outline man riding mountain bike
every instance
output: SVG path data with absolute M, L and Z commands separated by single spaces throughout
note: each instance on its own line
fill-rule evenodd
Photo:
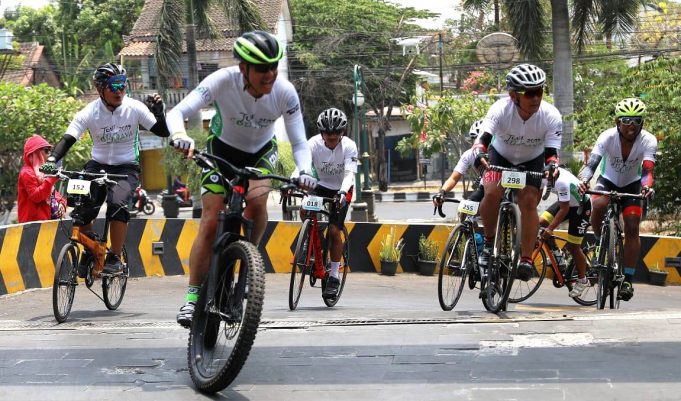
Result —
M 274 124 L 279 117 L 283 117 L 287 134 L 292 146 L 294 161 L 301 172 L 300 177 L 301 186 L 312 189 L 316 184 L 316 180 L 311 174 L 311 157 L 305 134 L 299 99 L 295 89 L 291 83 L 278 77 L 278 64 L 284 54 L 283 47 L 272 34 L 261 31 L 246 32 L 235 41 L 233 51 L 239 65 L 220 69 L 206 77 L 191 93 L 168 113 L 168 120 L 173 146 L 188 156 L 193 155 L 194 141 L 185 131 L 184 120 L 204 108 L 214 106 L 217 112 L 211 120 L 207 151 L 228 161 L 238 167 L 254 167 L 274 171 L 278 157 Z M 217 174 L 209 170 L 202 172 L 202 214 L 199 229 L 191 250 L 189 264 L 189 285 L 184 303 L 177 316 L 178 323 L 186 327 L 190 325 L 200 288 L 209 268 L 211 245 L 215 237 L 219 211 L 225 208 L 224 198 L 227 185 L 222 182 Z M 247 204 L 244 215 L 253 222 L 251 241 L 255 244 L 259 243 L 267 224 L 267 194 L 271 186 L 270 180 L 251 180 L 246 198 Z M 227 177 L 232 177 L 229 171 L 221 171 Z

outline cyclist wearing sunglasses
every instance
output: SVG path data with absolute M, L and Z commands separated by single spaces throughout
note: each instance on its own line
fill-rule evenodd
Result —
M 312 165 L 317 174 L 319 181 L 312 193 L 319 196 L 331 198 L 337 197 L 340 202 L 336 205 L 332 205 L 329 219 L 330 251 L 331 266 L 327 283 L 322 297 L 331 299 L 337 296 L 340 284 L 339 275 L 340 264 L 344 245 L 341 236 L 341 232 L 347 213 L 352 194 L 353 184 L 357 170 L 358 154 L 356 143 L 350 138 L 344 135 L 347 127 L 347 118 L 344 112 L 335 108 L 329 108 L 320 113 L 316 123 L 319 133 L 308 140 L 312 156 Z M 296 169 L 292 176 L 294 177 L 300 175 Z M 301 215 L 305 214 L 301 209 Z
M 57 163 L 63 158 L 74 143 L 88 130 L 93 142 L 91 159 L 84 166 L 85 172 L 99 172 L 103 170 L 107 173 L 128 175 L 128 179 L 119 181 L 118 185 L 109 188 L 93 185 L 89 201 L 73 210 L 71 214 L 75 225 L 82 226 L 82 232 L 89 232 L 105 198 L 107 202 L 106 219 L 110 221 L 111 254 L 107 255 L 103 272 L 115 274 L 121 271 L 123 267 L 120 258 L 130 216 L 127 206 L 135 188 L 139 185 L 139 176 L 138 131 L 140 125 L 160 137 L 168 137 L 169 133 L 164 116 L 164 105 L 159 95 L 155 94 L 148 97 L 145 103 L 126 96 L 127 78 L 125 69 L 120 65 L 107 63 L 97 67 L 92 78 L 100 98 L 93 101 L 75 115 L 61 140 L 53 149 L 45 164 L 41 167 L 41 171 L 51 174 L 57 171 Z
M 657 147 L 657 138 L 643 128 L 646 106 L 639 98 L 625 98 L 615 106 L 616 126 L 601 133 L 598 138 L 588 161 L 579 177 L 582 182 L 580 186 L 582 192 L 588 188 L 589 183 L 600 163 L 600 176 L 597 180 L 594 190 L 636 194 L 641 193 L 649 197 L 653 196 L 653 172 Z M 628 301 L 634 294 L 632 283 L 640 249 L 639 226 L 642 214 L 641 201 L 629 198 L 622 201 L 624 226 L 624 248 L 623 263 L 625 278 L 619 293 L 620 300 Z M 609 201 L 607 196 L 592 195 L 592 211 L 591 222 L 595 235 L 600 234 L 602 222 Z
M 542 68 L 529 64 L 520 64 L 510 70 L 506 78 L 509 97 L 497 101 L 489 109 L 482 126 L 482 145 L 476 145 L 477 158 L 486 169 L 490 164 L 506 167 L 521 167 L 526 171 L 543 172 L 546 165 L 558 165 L 558 150 L 561 146 L 562 118 L 558 110 L 552 105 L 542 100 L 546 76 Z M 519 191 L 518 204 L 522 215 L 521 258 L 517 272 L 517 278 L 526 282 L 530 279 L 533 271 L 531 256 L 539 225 L 537 210 L 540 198 L 541 180 L 528 177 L 526 186 Z M 485 244 L 478 263 L 483 267 L 487 266 L 492 250 L 492 244 L 494 239 L 499 206 L 504 190 L 499 184 L 501 177 L 501 172 L 488 170 L 483 176 L 484 196 L 480 205 L 480 213 L 484 226 Z M 484 144 L 491 140 L 486 154 Z M 556 167 L 553 179 L 557 178 L 559 171 Z
M 275 135 L 275 121 L 282 116 L 292 148 L 294 160 L 300 172 L 301 187 L 312 188 L 316 185 L 316 180 L 311 174 L 311 156 L 305 133 L 298 95 L 292 84 L 284 79 L 278 79 L 277 67 L 284 54 L 282 45 L 273 35 L 262 31 L 246 32 L 235 41 L 233 51 L 239 65 L 220 69 L 206 77 L 193 91 L 167 114 L 173 147 L 189 156 L 194 152 L 194 140 L 185 132 L 184 119 L 214 105 L 216 112 L 210 124 L 210 133 L 207 143 L 207 151 L 223 158 L 240 167 L 255 167 L 274 171 L 278 156 Z M 177 316 L 178 323 L 186 327 L 190 325 L 201 284 L 208 271 L 211 252 L 211 245 L 216 233 L 218 212 L 225 207 L 224 200 L 225 187 L 212 171 L 203 172 L 202 203 L 203 209 L 198 233 L 192 247 L 189 263 L 189 286 L 184 304 Z M 258 244 L 267 225 L 267 194 L 271 186 L 269 180 L 252 180 L 249 184 L 245 216 L 254 221 L 251 242 Z M 226 171 L 222 171 L 228 177 L 232 176 Z

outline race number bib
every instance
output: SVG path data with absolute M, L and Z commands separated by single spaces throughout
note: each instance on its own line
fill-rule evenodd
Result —
M 509 188 L 520 189 L 526 187 L 526 175 L 524 172 L 504 171 L 503 170 L 502 175 L 501 185 L 505 188 Z
M 86 180 L 74 179 L 70 179 L 68 182 L 66 191 L 68 194 L 89 195 L 90 191 L 90 186 L 91 182 Z
M 474 201 L 469 200 L 465 200 L 461 202 L 460 201 L 458 208 L 458 212 L 461 213 L 471 215 L 476 215 L 478 211 L 479 203 Z
M 306 195 L 302 200 L 302 205 L 301 205 L 304 210 L 317 212 L 321 210 L 323 205 L 323 201 L 322 197 L 315 196 L 311 195 Z

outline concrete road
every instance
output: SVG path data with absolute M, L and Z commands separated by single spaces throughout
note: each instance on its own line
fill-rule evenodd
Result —
M 51 315 L 51 290 L 37 290 L 0 298 L 0 400 L 185 400 L 208 399 L 256 400 L 594 400 L 676 400 L 681 389 L 680 353 L 681 287 L 636 286 L 636 296 L 618 311 L 600 311 L 575 304 L 564 289 L 556 289 L 547 283 L 526 304 L 512 305 L 507 313 L 499 316 L 485 312 L 475 292 L 466 290 L 454 312 L 440 311 L 437 299 L 437 278 L 403 274 L 391 277 L 368 273 L 351 273 L 343 297 L 334 309 L 323 306 L 319 288 L 305 288 L 297 311 L 289 311 L 287 306 L 288 274 L 268 274 L 263 318 L 253 350 L 241 373 L 229 388 L 211 399 L 194 391 L 188 374 L 186 356 L 187 331 L 173 321 L 186 287 L 186 277 L 155 277 L 130 280 L 121 309 L 111 312 L 83 286 L 77 288 L 74 309 L 68 322 L 57 326 Z

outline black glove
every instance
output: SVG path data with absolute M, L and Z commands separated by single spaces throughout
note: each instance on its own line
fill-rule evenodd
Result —
M 437 194 L 433 197 L 433 201 L 438 204 L 442 204 L 444 201 L 446 192 L 444 190 L 440 190 L 438 194 Z
M 145 104 L 154 115 L 157 119 L 164 117 L 164 113 L 165 107 L 161 97 L 157 94 L 152 95 L 148 95 L 144 102 Z
M 488 154 L 483 152 L 481 152 L 477 154 L 475 159 L 474 162 L 474 166 L 476 169 L 481 167 L 482 163 L 482 160 L 488 160 Z
M 58 170 L 56 163 L 56 159 L 52 156 L 48 156 L 46 163 L 43 164 L 39 169 L 40 172 L 51 175 L 51 174 L 55 174 Z

